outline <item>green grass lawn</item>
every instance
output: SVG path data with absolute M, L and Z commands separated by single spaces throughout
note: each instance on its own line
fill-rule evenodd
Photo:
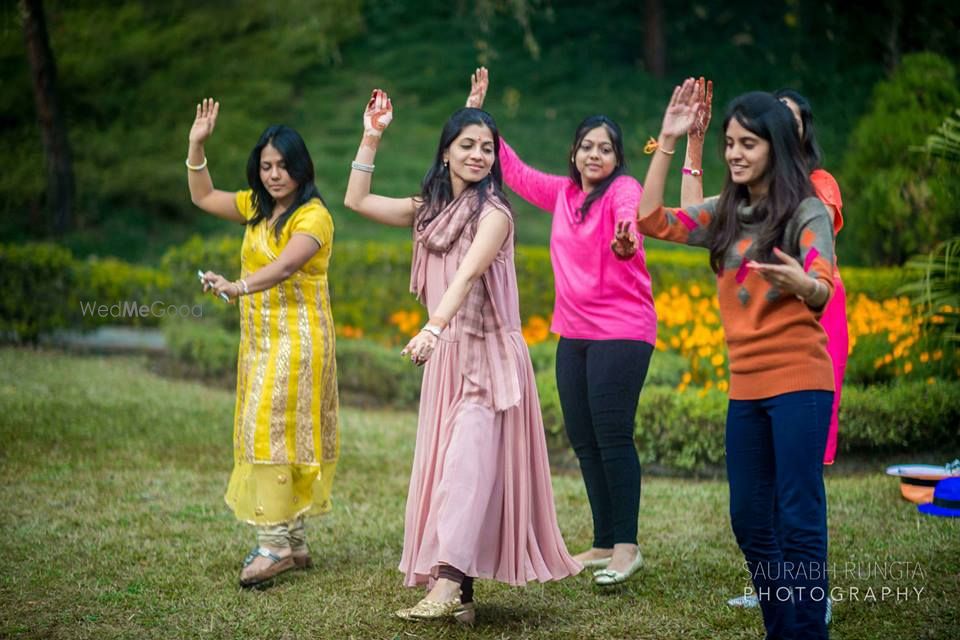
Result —
M 639 538 L 647 563 L 640 576 L 618 590 L 599 591 L 584 574 L 558 583 L 515 589 L 484 581 L 478 585 L 479 622 L 471 631 L 452 624 L 408 624 L 393 618 L 391 612 L 420 598 L 419 592 L 404 590 L 396 567 L 401 552 L 403 511 L 415 429 L 415 413 L 342 410 L 342 450 L 332 515 L 310 522 L 315 568 L 283 575 L 268 589 L 247 591 L 237 588 L 238 563 L 253 544 L 249 527 L 236 523 L 221 499 L 231 465 L 232 393 L 154 376 L 146 359 L 84 357 L 6 348 L 0 351 L 0 454 L 4 563 L 0 576 L 0 637 L 7 638 L 535 638 L 762 638 L 759 612 L 728 609 L 725 599 L 742 591 L 747 579 L 728 522 L 725 483 L 652 477 L 644 482 Z M 839 569 L 852 562 L 857 569 L 832 581 L 846 597 L 858 588 L 860 600 L 837 603 L 832 631 L 834 639 L 949 638 L 960 626 L 960 522 L 918 515 L 915 508 L 899 500 L 896 483 L 878 469 L 866 475 L 844 475 L 832 469 L 829 478 L 831 560 Z M 570 549 L 579 551 L 590 543 L 590 516 L 579 476 L 566 474 L 553 478 L 560 524 Z M 911 590 L 910 602 L 882 599 L 882 588 Z M 863 601 L 869 587 L 875 589 L 876 601 Z

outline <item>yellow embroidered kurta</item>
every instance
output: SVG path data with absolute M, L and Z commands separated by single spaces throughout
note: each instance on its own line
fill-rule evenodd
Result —
M 241 254 L 242 278 L 275 261 L 293 234 L 305 234 L 317 239 L 321 249 L 293 275 L 272 288 L 238 298 L 241 326 L 234 433 L 234 469 L 224 498 L 239 520 L 262 526 L 288 522 L 301 515 L 325 513 L 331 509 L 330 497 L 339 449 L 338 392 L 336 379 L 335 338 L 327 277 L 334 228 L 331 215 L 318 199 L 299 207 L 287 221 L 278 240 L 266 221 L 246 227 Z M 248 220 L 254 215 L 250 190 L 237 193 L 237 210 Z

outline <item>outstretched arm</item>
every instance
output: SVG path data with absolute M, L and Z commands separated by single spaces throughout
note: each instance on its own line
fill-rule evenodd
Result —
M 390 226 L 407 227 L 412 226 L 416 209 L 416 203 L 412 197 L 394 198 L 372 194 L 370 189 L 376 154 L 383 133 L 392 120 L 393 114 L 392 103 L 388 95 L 377 88 L 373 92 L 364 112 L 364 134 L 351 169 L 344 201 L 345 206 L 370 219 Z
M 498 156 L 504 180 L 507 186 L 528 202 L 545 211 L 552 213 L 558 192 L 570 178 L 540 172 L 525 164 L 501 136 Z M 489 86 L 489 71 L 484 67 L 478 67 L 471 76 L 471 90 L 466 101 L 466 107 L 482 109 Z
M 233 222 L 244 223 L 245 219 L 238 211 L 235 204 L 236 193 L 215 189 L 207 166 L 204 145 L 214 130 L 219 111 L 219 103 L 212 98 L 207 98 L 197 105 L 195 120 L 188 135 L 189 142 L 187 159 L 188 175 L 188 183 L 192 202 L 201 209 L 213 215 Z
M 686 153 L 683 168 L 683 172 L 681 184 L 681 207 L 701 204 L 704 198 L 703 193 L 702 163 L 705 134 L 710 122 L 712 109 L 712 95 L 713 91 L 712 82 L 701 77 L 696 81 L 695 94 L 697 109 L 693 123 L 687 135 Z
M 696 110 L 694 79 L 688 78 L 682 85 L 675 88 L 670 102 L 665 112 L 657 147 L 654 151 L 644 184 L 644 190 L 639 202 L 637 216 L 637 229 L 645 235 L 678 242 L 688 242 L 690 232 L 698 225 L 682 212 L 667 212 L 662 205 L 666 178 L 670 163 L 675 152 L 678 139 L 687 132 L 693 123 Z
M 489 268 L 510 232 L 510 221 L 506 213 L 498 210 L 485 215 L 479 222 L 475 238 L 458 268 L 454 277 L 431 316 L 427 326 L 442 330 L 458 312 L 471 289 Z M 423 364 L 431 356 L 439 338 L 426 327 L 410 341 L 401 353 L 418 364 Z

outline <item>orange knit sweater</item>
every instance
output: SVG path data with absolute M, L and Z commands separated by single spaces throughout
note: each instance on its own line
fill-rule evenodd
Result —
M 745 265 L 751 260 L 758 260 L 753 245 L 761 225 L 753 219 L 753 208 L 742 204 L 737 211 L 742 233 L 724 257 L 722 271 L 718 274 L 717 291 L 720 312 L 729 354 L 730 383 L 729 398 L 743 400 L 760 399 L 800 390 L 835 390 L 831 360 L 826 348 L 826 335 L 818 321 L 819 310 L 813 310 L 795 296 L 781 292 Z M 833 293 L 834 236 L 830 214 L 819 199 L 811 197 L 802 201 L 787 224 L 781 249 L 798 260 L 810 276 L 818 279 Z M 701 205 L 679 209 L 661 207 L 638 222 L 638 232 L 652 237 L 705 247 L 708 227 L 716 216 L 717 199 L 709 199 Z

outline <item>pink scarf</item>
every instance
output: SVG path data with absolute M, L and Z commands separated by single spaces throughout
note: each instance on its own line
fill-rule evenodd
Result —
M 486 272 L 472 287 L 459 311 L 463 334 L 461 345 L 466 349 L 460 360 L 466 382 L 464 389 L 465 398 L 486 405 L 488 393 L 497 412 L 518 405 L 521 399 L 518 364 L 508 344 L 499 314 L 491 299 L 489 278 Z M 462 262 L 476 235 L 479 215 L 474 215 L 478 196 L 476 189 L 468 188 L 444 208 L 422 231 L 414 227 L 411 290 L 421 303 L 425 303 L 427 252 L 446 254 L 452 251 L 458 265 Z M 484 207 L 496 207 L 510 215 L 507 205 L 493 195 L 484 202 Z

